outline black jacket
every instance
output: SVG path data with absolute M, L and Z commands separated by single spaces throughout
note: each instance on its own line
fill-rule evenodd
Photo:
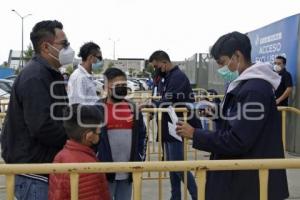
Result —
M 61 119 L 59 120 L 54 120 L 53 117 L 62 117 L 62 111 L 67 103 L 67 94 L 63 83 L 52 85 L 56 81 L 63 81 L 62 75 L 51 67 L 45 59 L 38 55 L 31 60 L 21 72 L 15 81 L 13 86 L 6 118 L 2 132 L 1 142 L 2 156 L 6 163 L 51 163 L 57 152 L 61 150 L 67 138 Z M 55 104 L 60 102 L 60 106 Z
M 156 102 L 157 107 L 167 107 L 170 105 L 177 107 L 186 107 L 186 103 L 191 103 L 195 102 L 194 95 L 188 77 L 180 70 L 178 66 L 173 67 L 167 74 L 165 78 L 161 79 L 159 85 L 158 92 L 162 97 L 160 101 Z M 162 113 L 162 142 L 174 142 L 179 141 L 173 137 L 169 133 L 168 124 L 171 120 L 168 113 Z M 188 121 L 192 126 L 197 128 L 201 128 L 201 121 L 194 116 L 190 116 L 192 117 Z M 182 119 L 183 115 L 182 113 L 176 113 L 178 117 Z
M 279 98 L 285 91 L 288 87 L 293 87 L 293 84 L 291 74 L 284 68 L 283 70 L 279 72 L 279 74 L 281 77 L 281 81 L 279 86 L 275 92 L 276 99 L 277 98 Z M 277 105 L 279 106 L 288 106 L 288 97 L 282 101 Z
M 196 129 L 193 139 L 193 147 L 205 151 L 212 152 L 211 160 L 247 159 L 278 158 L 284 158 L 284 153 L 280 126 L 279 113 L 276 106 L 274 94 L 271 84 L 264 80 L 260 79 L 251 79 L 241 83 L 226 95 L 222 111 L 223 116 L 232 117 L 221 121 L 221 129 L 215 131 L 211 131 Z M 259 200 L 259 179 L 257 170 L 247 171 L 214 171 L 208 172 L 206 187 L 206 199 L 213 200 Z M 282 200 L 288 197 L 287 179 L 285 170 L 270 170 L 269 179 L 269 200 Z M 260 109 L 257 103 L 263 105 L 264 110 L 261 112 L 247 112 L 247 115 L 238 115 L 240 109 L 244 108 L 248 104 L 247 109 Z M 262 117 L 258 120 L 249 120 L 255 117 Z M 256 103 L 251 105 L 249 103 Z

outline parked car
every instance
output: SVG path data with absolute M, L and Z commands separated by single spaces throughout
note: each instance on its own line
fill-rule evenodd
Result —
M 127 80 L 127 87 L 129 88 L 129 92 L 132 92 L 140 90 L 140 88 L 139 83 L 136 82 L 132 80 Z
M 147 81 L 142 78 L 138 78 L 137 80 L 142 84 L 143 88 L 143 90 L 149 90 L 149 88 L 146 82 Z
M 12 89 L 13 83 L 13 81 L 12 80 L 4 79 L 0 79 L 0 88 L 6 92 L 10 94 Z
M 17 75 L 10 75 L 12 76 L 5 77 L 5 79 L 10 80 L 14 82 L 15 78 L 16 80 Z
M 2 89 L 0 87 L 0 99 L 9 99 L 10 98 L 10 94 Z
M 94 82 L 96 86 L 96 91 L 99 96 L 102 96 L 103 95 L 104 87 L 104 80 L 99 79 L 95 79 L 97 80 L 94 80 Z

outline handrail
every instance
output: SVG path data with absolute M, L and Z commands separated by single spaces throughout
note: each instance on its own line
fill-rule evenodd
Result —
M 208 160 L 186 161 L 168 161 L 160 162 L 162 161 L 142 162 L 117 162 L 109 163 L 105 162 L 89 163 L 67 163 L 51 164 L 53 163 L 45 164 L 4 164 L 0 165 L 0 174 L 22 174 L 33 173 L 40 174 L 63 173 L 101 173 L 124 172 L 144 172 L 149 171 L 153 172 L 176 171 L 185 171 L 204 170 L 208 171 L 239 170 L 271 169 L 300 169 L 300 159 L 253 159 L 231 160 Z
M 282 128 L 282 138 L 284 149 L 285 151 L 286 149 L 286 112 L 292 112 L 298 114 L 296 115 L 300 115 L 300 109 L 294 107 L 278 106 L 277 108 L 282 114 L 281 120 L 283 121 L 281 122 Z
M 252 160 L 217 160 L 195 161 L 174 161 L 158 162 L 160 161 L 152 162 L 128 162 L 106 163 L 76 163 L 42 164 L 6 164 L 0 165 L 0 174 L 6 174 L 7 198 L 9 200 L 14 200 L 14 188 L 15 174 L 34 173 L 39 174 L 68 173 L 71 177 L 70 181 L 71 189 L 71 200 L 78 200 L 78 182 L 80 173 L 98 173 L 121 172 L 133 172 L 133 187 L 134 195 L 133 193 L 134 200 L 138 200 L 141 199 L 141 178 L 143 172 L 152 171 L 156 171 L 160 172 L 167 171 L 190 171 L 195 170 L 197 175 L 198 199 L 205 200 L 206 175 L 207 171 L 232 170 L 258 170 L 259 174 L 260 200 L 268 200 L 268 191 L 269 169 L 300 169 L 300 159 L 254 159 Z

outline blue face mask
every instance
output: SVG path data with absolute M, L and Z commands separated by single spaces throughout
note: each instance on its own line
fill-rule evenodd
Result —
M 233 72 L 228 69 L 228 65 L 223 66 L 222 68 L 220 68 L 217 70 L 220 75 L 224 81 L 229 82 L 230 82 L 236 79 L 239 75 L 237 71 L 235 71 Z
M 97 61 L 97 62 L 92 64 L 92 70 L 96 71 L 100 70 L 103 66 L 104 64 L 103 59 L 101 62 L 98 58 Z

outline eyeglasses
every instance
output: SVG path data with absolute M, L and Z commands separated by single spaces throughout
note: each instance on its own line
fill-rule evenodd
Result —
M 71 43 L 67 40 L 63 40 L 59 42 L 54 42 L 54 44 L 62 45 L 64 47 L 62 48 L 67 48 L 70 44 Z

